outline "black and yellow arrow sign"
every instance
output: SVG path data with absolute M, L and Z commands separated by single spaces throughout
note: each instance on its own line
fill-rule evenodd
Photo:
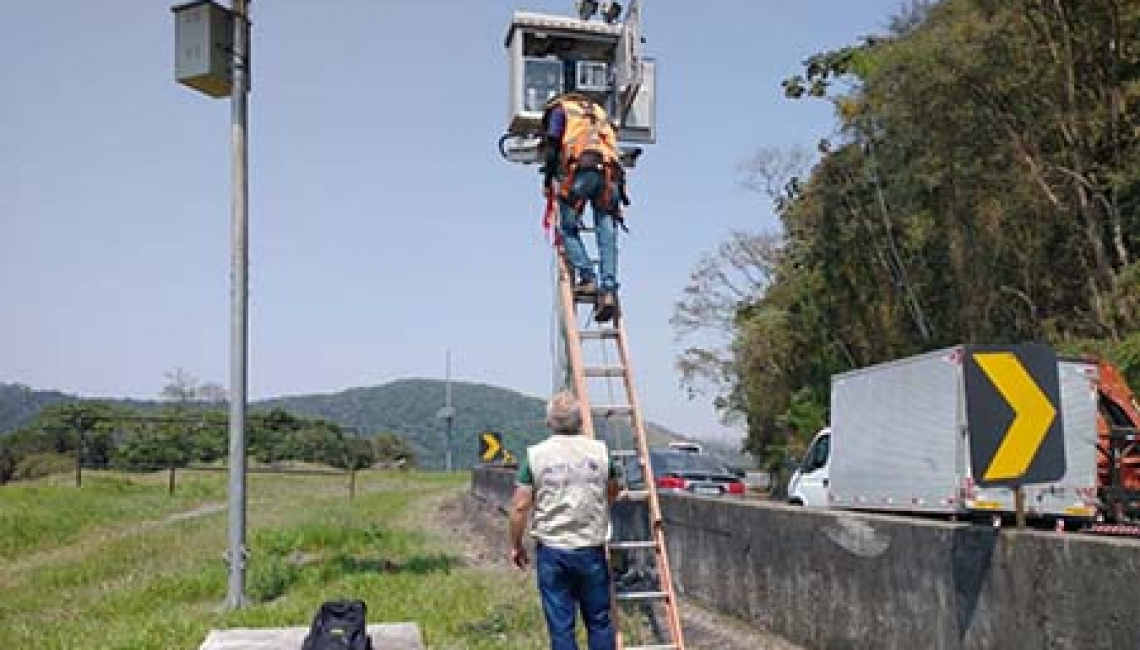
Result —
M 969 346 L 964 360 L 967 419 L 973 481 L 980 486 L 1013 486 L 1059 480 L 1066 471 L 1058 373 L 1056 355 L 1047 345 L 1024 344 L 1015 346 Z
M 481 434 L 480 439 L 480 460 L 484 463 L 490 463 L 495 461 L 503 450 L 501 439 L 498 433 L 490 431 L 486 431 Z

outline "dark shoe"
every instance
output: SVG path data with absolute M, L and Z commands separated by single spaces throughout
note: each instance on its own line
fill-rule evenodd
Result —
M 597 293 L 597 286 L 593 278 L 586 278 L 584 279 L 580 279 L 574 288 L 575 294 L 582 295 L 591 295 Z
M 603 292 L 599 297 L 595 306 L 594 317 L 597 322 L 602 323 L 607 322 L 613 319 L 617 312 L 617 303 L 615 294 L 612 292 Z

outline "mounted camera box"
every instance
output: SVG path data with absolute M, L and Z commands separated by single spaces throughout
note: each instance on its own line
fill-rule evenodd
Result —
M 232 88 L 233 16 L 231 11 L 213 2 L 201 0 L 177 6 L 172 9 L 175 15 L 175 77 L 178 82 L 216 98 L 230 95 Z

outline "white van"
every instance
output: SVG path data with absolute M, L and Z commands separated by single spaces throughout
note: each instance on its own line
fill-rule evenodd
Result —
M 829 503 L 829 464 L 831 432 L 830 428 L 825 428 L 817 433 L 802 462 L 791 477 L 788 487 L 788 499 L 791 504 L 812 507 L 827 507 Z

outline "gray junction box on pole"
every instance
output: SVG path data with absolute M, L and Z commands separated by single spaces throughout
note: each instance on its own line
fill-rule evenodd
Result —
M 216 98 L 231 96 L 232 90 L 233 30 L 233 16 L 229 9 L 208 0 L 200 0 L 171 8 L 175 15 L 175 77 L 178 82 Z
M 500 155 L 511 163 L 540 164 L 542 118 L 549 101 L 567 92 L 586 95 L 605 109 L 617 134 L 622 165 L 628 169 L 635 166 L 644 145 L 656 143 L 656 61 L 643 53 L 639 1 L 631 0 L 623 21 L 618 21 L 621 11 L 619 3 L 603 3 L 604 21 L 591 20 L 589 14 L 597 10 L 598 2 L 579 3 L 579 11 L 588 4 L 594 8 L 576 18 L 524 11 L 514 12 L 505 40 L 510 75 L 507 129 L 499 143 Z

